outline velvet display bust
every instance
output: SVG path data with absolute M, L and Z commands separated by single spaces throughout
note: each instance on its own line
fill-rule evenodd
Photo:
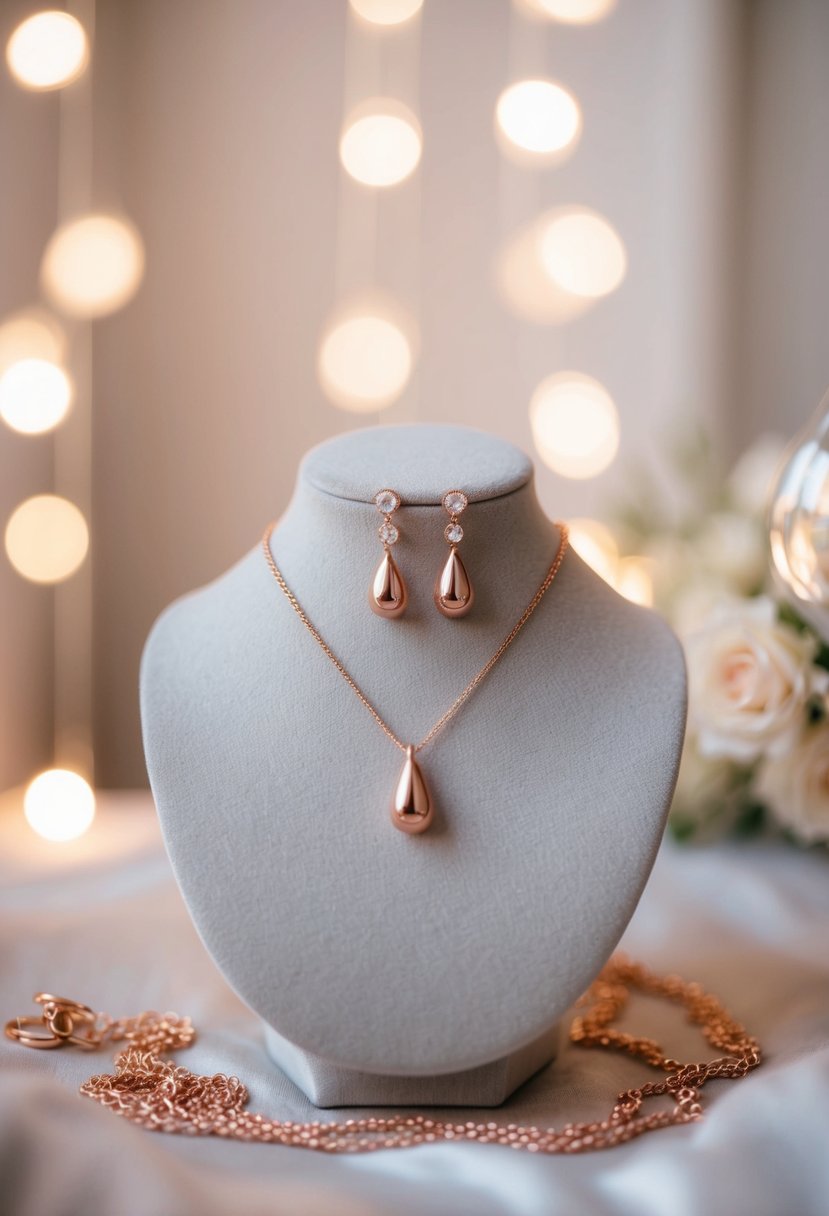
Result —
M 674 787 L 684 731 L 686 691 L 682 649 L 661 617 L 622 598 L 569 550 L 556 579 L 514 643 L 445 729 L 419 754 L 436 808 L 429 831 L 408 836 L 390 823 L 389 804 L 402 758 L 302 623 L 275 580 L 258 541 L 226 575 L 170 605 L 153 627 L 142 661 L 140 701 L 149 774 L 172 864 L 200 936 L 230 984 L 265 1021 L 270 1055 L 318 1105 L 496 1103 L 554 1055 L 556 1022 L 611 954 L 637 903 L 656 853 Z M 269 547 L 286 581 L 318 631 L 395 733 L 403 740 L 421 740 L 521 616 L 548 570 L 561 536 L 536 499 L 531 464 L 523 452 L 493 436 L 458 426 L 372 427 L 335 437 L 305 455 L 291 503 L 273 531 Z M 389 485 L 402 497 L 394 556 L 409 588 L 405 614 L 389 621 L 370 611 L 367 592 L 382 551 L 374 495 Z M 444 493 L 456 487 L 468 496 L 461 553 L 475 590 L 474 608 L 461 620 L 435 610 L 434 580 L 446 556 Z

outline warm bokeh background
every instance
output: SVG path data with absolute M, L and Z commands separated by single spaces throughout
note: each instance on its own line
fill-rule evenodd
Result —
M 85 663 L 83 577 L 91 577 L 91 697 L 96 781 L 106 787 L 144 784 L 136 692 L 140 648 L 156 614 L 175 596 L 216 576 L 256 542 L 264 522 L 285 507 L 302 452 L 331 433 L 379 421 L 442 420 L 484 427 L 532 449 L 528 403 L 540 380 L 568 368 L 596 377 L 615 400 L 621 422 L 620 454 L 600 478 L 570 481 L 539 464 L 539 490 L 551 514 L 601 515 L 643 456 L 657 467 L 661 445 L 681 426 L 699 419 L 731 455 L 764 430 L 792 433 L 815 408 L 829 380 L 829 253 L 825 217 L 829 185 L 829 5 L 814 0 L 621 0 L 605 20 L 585 26 L 536 22 L 509 0 L 430 0 L 407 26 L 384 31 L 356 19 L 342 0 L 89 0 L 67 7 L 95 27 L 91 70 L 61 94 L 25 92 L 0 68 L 0 317 L 37 300 L 42 249 L 59 219 L 90 207 L 127 213 L 143 235 L 147 267 L 141 288 L 127 307 L 91 325 L 69 323 L 69 362 L 92 409 L 78 405 L 57 433 L 30 438 L 0 426 L 0 510 L 5 521 L 22 498 L 56 488 L 81 502 L 91 493 L 91 563 L 76 587 L 38 587 L 0 560 L 0 788 L 22 782 L 53 760 L 54 728 L 88 712 L 81 665 Z M 509 237 L 545 209 L 575 203 L 601 211 L 624 240 L 628 271 L 618 290 L 562 324 L 540 324 L 514 314 L 499 289 L 495 263 Z M 420 330 L 415 370 L 402 396 L 380 415 L 348 413 L 327 401 L 316 376 L 317 351 L 327 324 L 341 302 L 370 287 L 392 294 Z M 516 79 L 543 75 L 563 82 L 580 101 L 584 130 L 574 153 L 560 164 L 537 170 L 504 156 L 493 134 L 493 110 L 500 91 Z M 383 93 L 400 98 L 420 118 L 423 161 L 410 179 L 386 191 L 372 191 L 346 176 L 336 153 L 344 115 L 363 98 Z M 8 0 L 0 6 L 0 42 L 37 6 Z

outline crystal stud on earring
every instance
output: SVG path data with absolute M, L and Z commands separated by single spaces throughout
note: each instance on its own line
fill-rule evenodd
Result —
M 442 505 L 451 518 L 444 530 L 444 536 L 450 547 L 449 555 L 437 579 L 434 591 L 435 604 L 440 612 L 448 618 L 462 617 L 468 613 L 474 601 L 474 590 L 463 562 L 456 548 L 463 538 L 464 532 L 458 518 L 468 505 L 468 497 L 461 490 L 451 490 L 443 496 Z
M 408 598 L 407 588 L 391 553 L 391 547 L 399 540 L 399 530 L 391 519 L 392 514 L 401 506 L 400 494 L 391 489 L 382 489 L 374 497 L 374 503 L 384 518 L 378 529 L 378 535 L 384 547 L 384 554 L 374 574 L 369 591 L 369 601 L 371 608 L 378 616 L 393 619 L 401 615 L 405 610 Z

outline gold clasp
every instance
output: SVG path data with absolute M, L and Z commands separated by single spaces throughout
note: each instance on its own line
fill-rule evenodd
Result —
M 102 1037 L 97 1028 L 98 1015 L 89 1007 L 73 1000 L 46 993 L 36 993 L 32 999 L 43 1007 L 40 1015 L 16 1017 L 5 1024 L 5 1033 L 7 1037 L 25 1046 L 40 1049 L 50 1049 L 70 1044 L 89 1049 L 98 1048 Z

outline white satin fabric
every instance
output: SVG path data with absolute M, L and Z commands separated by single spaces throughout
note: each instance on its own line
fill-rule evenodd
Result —
M 829 863 L 823 855 L 800 853 L 780 843 L 751 843 L 696 850 L 666 844 L 622 947 L 654 968 L 697 979 L 718 995 L 762 1042 L 766 1062 L 742 1082 L 711 1082 L 704 1092 L 707 1114 L 698 1125 L 655 1132 L 620 1148 L 583 1157 L 541 1157 L 494 1146 L 455 1143 L 332 1158 L 303 1150 L 147 1133 L 77 1094 L 78 1085 L 93 1072 L 111 1072 L 112 1052 L 32 1051 L 3 1040 L 0 1053 L 0 1211 L 18 1216 L 212 1216 L 227 1213 L 261 1216 L 392 1216 L 553 1216 L 692 1216 L 826 1216 L 829 1205 Z M 0 810 L 0 990 L 2 1019 L 30 1011 L 33 991 L 49 989 L 121 1016 L 147 1008 L 173 1009 L 193 1017 L 200 1039 L 179 1059 L 194 1071 L 236 1073 L 251 1091 L 251 1108 L 278 1118 L 344 1118 L 359 1112 L 316 1112 L 265 1056 L 261 1025 L 228 988 L 200 945 L 172 878 L 147 794 L 103 796 L 94 830 L 79 842 L 61 847 L 36 841 L 12 805 Z M 652 1077 L 645 1065 L 610 1054 L 565 1046 L 558 1062 L 536 1076 L 488 1119 L 549 1125 L 606 1114 L 616 1092 Z M 713 1054 L 681 1017 L 654 1002 L 638 1001 L 624 1023 L 638 1033 L 655 1035 L 681 1059 L 700 1060 Z M 481 1115 L 455 1111 L 456 1121 Z

